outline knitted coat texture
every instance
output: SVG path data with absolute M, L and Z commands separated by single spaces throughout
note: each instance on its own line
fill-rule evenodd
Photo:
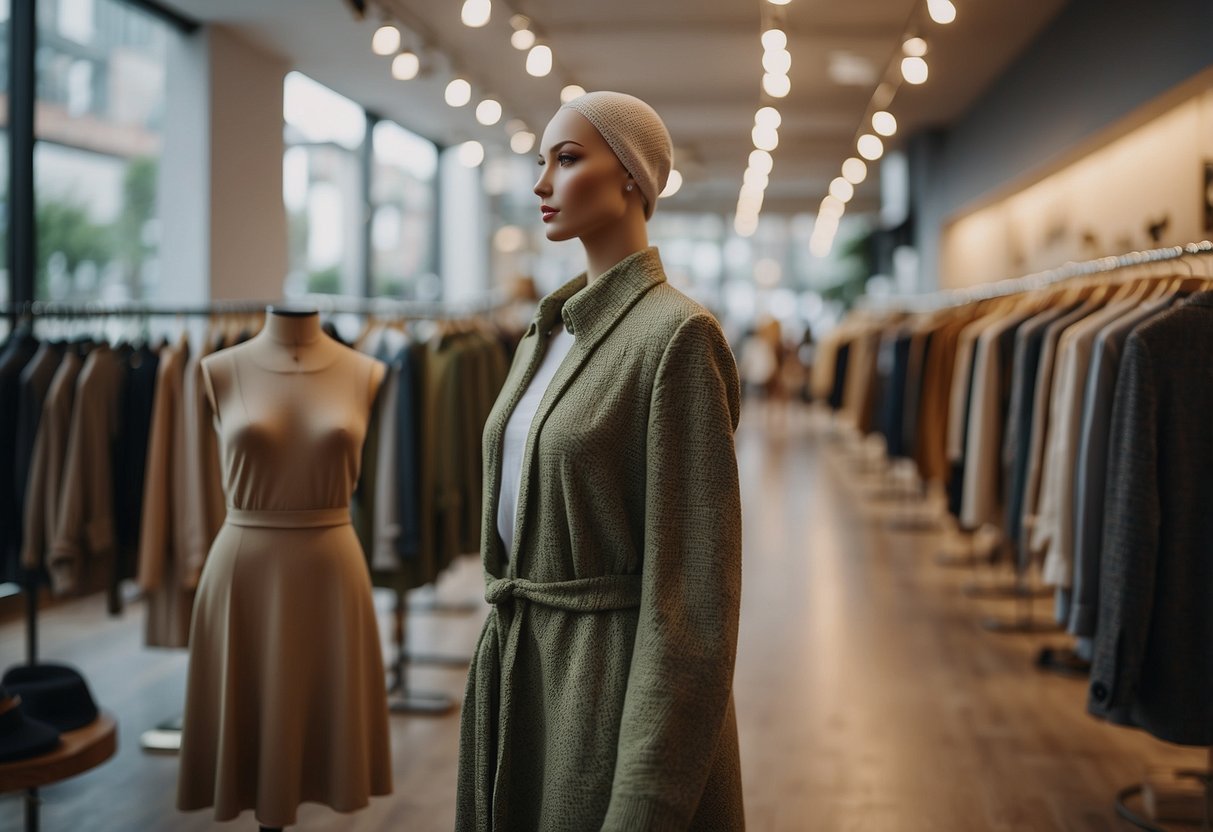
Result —
M 741 582 L 741 510 L 733 435 L 739 417 L 740 391 L 733 355 L 714 317 L 667 283 L 659 256 L 652 247 L 627 257 L 587 287 L 584 274 L 545 298 L 523 340 L 484 432 L 485 471 L 481 550 L 490 609 L 470 668 L 462 716 L 456 829 L 462 830 L 743 830 L 744 824 L 737 732 L 732 693 Z M 504 553 L 496 525 L 504 427 L 541 360 L 547 334 L 555 324 L 569 327 L 576 340 L 538 405 L 524 453 L 514 550 Z

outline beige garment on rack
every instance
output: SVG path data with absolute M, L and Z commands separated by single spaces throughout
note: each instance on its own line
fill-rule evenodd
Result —
M 112 447 L 119 428 L 121 395 L 124 373 L 119 355 L 106 344 L 91 351 L 78 377 L 62 481 L 63 486 L 54 539 L 47 562 L 53 592 L 58 595 L 76 592 L 91 586 L 99 586 L 116 553 L 113 500 Z
M 77 382 L 83 362 L 72 349 L 67 349 L 48 389 L 32 455 L 29 483 L 24 508 L 24 535 L 21 556 L 22 565 L 28 569 L 39 569 L 43 566 L 56 533 L 58 513 L 63 486 L 63 475 Z
M 970 388 L 970 377 L 974 359 L 974 345 L 977 339 L 986 328 L 1001 320 L 1003 312 L 991 312 L 978 318 L 963 328 L 958 339 L 949 405 L 946 448 L 948 461 L 953 464 L 958 463 L 964 456 L 966 421 L 971 397 Z
M 1022 516 L 1023 527 L 1021 541 L 1026 550 L 1031 551 L 1031 535 L 1036 523 L 1042 479 L 1044 455 L 1047 444 L 1050 407 L 1058 344 L 1066 329 L 1099 309 L 1100 303 L 1089 298 L 1070 312 L 1048 325 L 1042 343 L 1034 395 Z
M 144 485 L 143 505 L 138 556 L 138 584 L 146 599 L 145 645 L 178 648 L 187 646 L 193 594 L 185 588 L 184 518 L 180 506 L 183 489 L 188 489 L 182 437 L 184 422 L 184 374 L 189 355 L 188 342 L 181 341 L 160 350 Z
M 201 367 L 201 360 L 212 352 L 210 343 L 205 343 L 192 353 L 185 367 L 183 382 L 183 407 L 177 435 L 180 456 L 184 461 L 185 486 L 177 490 L 175 510 L 183 517 L 183 558 L 184 570 L 180 575 L 183 589 L 193 590 L 197 585 L 211 544 L 224 522 L 226 511 L 217 438 L 213 424 L 214 416 L 206 393 Z
M 1002 473 L 1000 463 L 1004 425 L 1003 396 L 1009 380 L 1001 378 L 1001 368 L 1010 364 L 1001 359 L 1001 339 L 1006 332 L 1028 318 L 1035 310 L 1021 309 L 1008 313 L 984 326 L 977 338 L 973 383 L 970 396 L 967 439 L 964 456 L 964 473 L 960 520 L 966 528 L 977 529 L 986 524 L 1003 525 Z
M 1077 322 L 1066 330 L 1059 342 L 1050 402 L 1047 446 L 1042 465 L 1039 506 L 1030 540 L 1033 551 L 1044 552 L 1043 582 L 1052 586 L 1070 588 L 1073 582 L 1075 473 L 1082 422 L 1083 400 L 1094 341 L 1102 328 L 1138 307 L 1138 302 L 1130 300 L 1113 303 Z

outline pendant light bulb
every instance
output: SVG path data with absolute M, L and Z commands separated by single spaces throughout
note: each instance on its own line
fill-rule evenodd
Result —
M 520 51 L 526 51 L 530 49 L 534 46 L 536 39 L 535 34 L 527 28 L 523 28 L 512 33 L 511 38 L 511 45 L 516 49 Z
M 901 61 L 901 66 L 903 77 L 908 84 L 919 85 L 925 83 L 928 78 L 929 72 L 927 62 L 921 57 L 907 56 Z
M 474 168 L 479 166 L 484 160 L 484 149 L 480 142 L 473 140 L 464 142 L 460 145 L 457 151 L 457 158 L 462 165 L 469 168 Z
M 928 0 L 928 12 L 932 20 L 938 24 L 945 25 L 952 23 L 956 18 L 956 6 L 949 0 Z
M 765 31 L 762 35 L 761 40 L 764 50 L 770 51 L 786 49 L 788 40 L 785 32 L 778 28 L 772 28 Z
M 477 106 L 476 113 L 476 118 L 479 123 L 486 126 L 490 126 L 496 124 L 500 119 L 502 115 L 502 105 L 497 101 L 491 98 L 482 100 Z
M 534 146 L 536 137 L 533 133 L 525 130 L 520 130 L 512 135 L 510 141 L 511 150 L 519 154 L 524 154 L 530 152 Z
M 526 62 L 526 72 L 535 77 L 544 77 L 550 73 L 553 61 L 552 50 L 546 44 L 537 44 L 529 51 Z
M 418 55 L 411 51 L 404 51 L 396 55 L 392 63 L 392 74 L 395 79 L 403 81 L 411 80 L 417 77 L 420 71 L 420 60 Z
M 748 168 L 765 175 L 769 175 L 773 168 L 773 158 L 769 152 L 761 149 L 756 149 L 750 153 L 748 161 Z
M 461 78 L 454 78 L 447 86 L 445 92 L 445 100 L 448 105 L 452 107 L 457 108 L 464 106 L 469 103 L 471 95 L 471 88 L 469 82 Z
M 792 62 L 790 53 L 785 49 L 769 50 L 764 53 L 762 61 L 763 68 L 768 73 L 775 75 L 787 75 L 791 67 Z
M 666 187 L 658 194 L 659 198 L 669 197 L 675 195 L 680 189 L 683 183 L 683 178 L 680 172 L 675 169 L 671 169 L 668 177 Z
M 578 84 L 571 84 L 562 88 L 560 95 L 561 104 L 565 104 L 581 96 L 586 94 L 586 90 Z
M 843 203 L 849 202 L 854 195 L 854 186 L 843 177 L 837 177 L 831 181 L 829 188 L 829 194 Z
M 861 184 L 866 178 L 867 166 L 860 158 L 850 157 L 843 163 L 841 171 L 843 176 L 846 180 L 854 185 Z
M 787 96 L 790 91 L 790 81 L 788 76 L 768 73 L 763 75 L 762 84 L 763 90 L 770 96 L 774 98 L 782 98 Z
M 870 134 L 865 134 L 858 139 L 857 144 L 857 148 L 861 156 L 869 161 L 873 161 L 882 157 L 884 149 L 882 141 L 877 136 Z
M 393 24 L 384 24 L 377 29 L 372 38 L 372 50 L 376 55 L 385 56 L 390 55 L 398 51 L 401 41 L 400 31 Z
M 464 25 L 470 28 L 479 28 L 484 26 L 489 22 L 491 15 L 491 0 L 465 0 L 461 13 L 461 19 Z
M 754 146 L 758 149 L 770 152 L 776 149 L 778 145 L 778 133 L 774 128 L 759 126 L 755 126 L 752 130 L 752 139 Z
M 897 130 L 897 122 L 895 117 L 890 113 L 886 111 L 878 111 L 872 115 L 872 124 L 875 132 L 883 136 L 891 136 L 895 134 Z
M 764 106 L 757 111 L 755 115 L 755 124 L 759 126 L 765 126 L 777 129 L 781 126 L 782 120 L 781 114 L 776 108 L 769 106 Z

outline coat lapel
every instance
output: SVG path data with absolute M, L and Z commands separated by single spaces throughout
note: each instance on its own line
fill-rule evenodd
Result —
M 529 430 L 522 463 L 522 474 L 518 500 L 518 521 L 508 566 L 510 577 L 518 577 L 521 546 L 529 521 L 529 485 L 533 466 L 536 439 L 550 413 L 601 341 L 645 293 L 666 280 L 657 249 L 651 247 L 628 256 L 596 279 L 593 285 L 583 288 L 558 307 L 559 318 L 574 337 L 574 344 L 545 391 Z M 510 402 L 510 413 L 525 389 L 524 383 Z M 526 383 L 538 365 L 538 360 L 532 359 Z M 585 275 L 565 286 L 585 285 Z M 496 518 L 496 499 L 500 487 L 495 485 L 493 514 Z

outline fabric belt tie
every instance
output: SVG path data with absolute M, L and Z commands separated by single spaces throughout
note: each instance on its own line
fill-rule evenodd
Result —
M 513 698 L 513 677 L 527 608 L 534 605 L 572 613 L 603 613 L 636 610 L 641 603 L 642 579 L 640 574 L 612 575 L 557 582 L 537 582 L 519 578 L 497 578 L 486 572 L 486 601 L 493 605 L 481 635 L 470 677 L 475 680 L 473 692 L 470 685 L 468 692 L 474 712 L 477 732 L 482 736 L 496 736 L 496 754 L 478 751 L 475 762 L 476 801 L 484 810 L 475 813 L 480 818 L 491 817 L 493 829 L 503 828 L 508 822 L 508 794 L 501 779 L 509 769 L 508 715 Z M 478 750 L 489 745 L 477 743 Z
M 227 510 L 226 523 L 237 526 L 261 528 L 320 528 L 341 526 L 352 523 L 349 507 L 343 507 L 297 510 L 255 510 L 239 509 L 229 506 Z

